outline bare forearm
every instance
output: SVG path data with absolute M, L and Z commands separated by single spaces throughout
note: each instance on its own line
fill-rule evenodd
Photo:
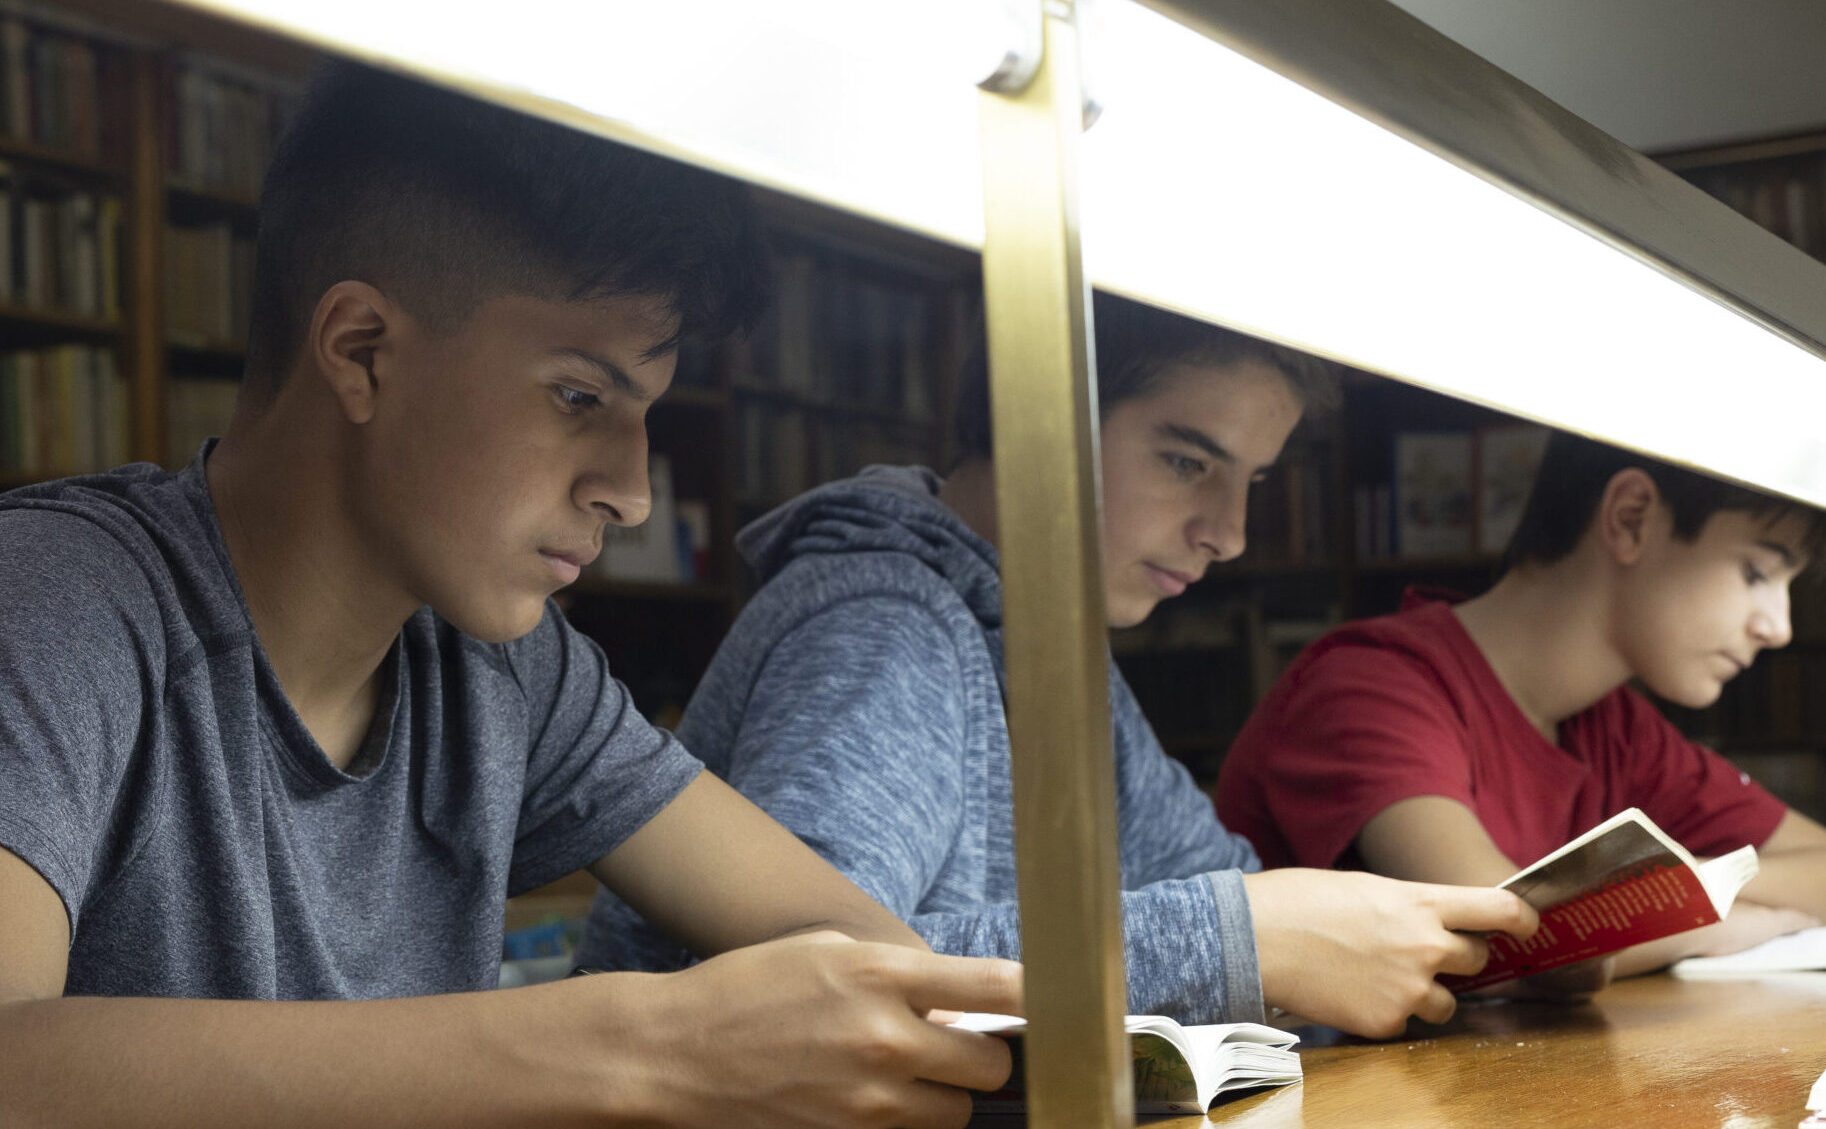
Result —
M 1765 905 L 1796 909 L 1826 921 L 1826 849 L 1812 848 L 1766 853 L 1759 860 L 1759 873 L 1745 887 L 1740 896 L 1745 900 Z
M 566 984 L 538 988 L 388 1001 L 290 1003 L 145 999 L 58 998 L 0 1005 L 0 1123 L 29 1127 L 181 1127 L 432 1126 L 605 1123 L 587 1107 L 604 1102 L 603 1051 L 586 1063 L 552 1013 L 576 1010 Z M 643 1105 L 633 1088 L 607 1097 L 632 1118 Z M 593 992 L 614 995 L 616 977 L 601 977 Z
M 1631 946 L 1617 952 L 1614 957 L 1613 978 L 1620 979 L 1660 970 L 1677 961 L 1704 952 L 1706 939 L 1703 930 L 1694 930 Z

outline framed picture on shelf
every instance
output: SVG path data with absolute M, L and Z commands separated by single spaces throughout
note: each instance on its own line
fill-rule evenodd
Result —
M 1467 431 L 1444 432 L 1405 432 L 1395 435 L 1394 456 L 1395 553 L 1403 557 L 1417 558 L 1467 555 L 1474 546 L 1473 495 L 1474 435 Z
M 1478 431 L 1476 443 L 1477 506 L 1474 549 L 1479 553 L 1497 555 L 1505 550 L 1521 519 L 1550 431 L 1547 427 L 1531 424 L 1508 424 Z

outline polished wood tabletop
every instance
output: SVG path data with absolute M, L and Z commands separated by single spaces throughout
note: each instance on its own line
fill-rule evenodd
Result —
M 1658 975 L 1619 982 L 1582 1004 L 1467 1003 L 1446 1026 L 1413 1025 L 1404 1039 L 1379 1043 L 1346 1040 L 1302 1050 L 1303 1083 L 1217 1106 L 1208 1118 L 1226 1129 L 1458 1129 L 1522 1126 L 1575 1129 L 1792 1129 L 1806 1116 L 1805 1097 L 1826 1068 L 1826 973 L 1797 973 L 1751 980 L 1701 981 Z M 1205 1118 L 1172 1118 L 1150 1122 L 1171 1129 L 1208 1125 Z

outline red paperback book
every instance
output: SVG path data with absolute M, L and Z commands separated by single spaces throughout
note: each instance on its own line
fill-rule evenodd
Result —
M 1501 884 L 1540 910 L 1541 928 L 1523 943 L 1503 934 L 1489 935 L 1490 960 L 1482 971 L 1472 976 L 1441 975 L 1438 981 L 1457 993 L 1541 972 L 1716 922 L 1725 916 L 1739 891 L 1759 869 L 1754 848 L 1749 845 L 1700 864 L 1638 809 L 1629 808 L 1583 834 Z

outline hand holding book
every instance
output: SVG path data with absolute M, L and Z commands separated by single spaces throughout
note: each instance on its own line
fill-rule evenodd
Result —
M 1758 870 L 1755 849 L 1747 846 L 1701 863 L 1635 807 L 1615 815 L 1501 884 L 1541 911 L 1541 928 L 1523 943 L 1501 934 L 1490 938 L 1490 960 L 1481 973 L 1469 976 L 1440 976 L 1440 982 L 1458 993 L 1566 966 L 1723 920 L 1738 892 Z
M 1124 1023 L 1130 1038 L 1137 1112 L 1143 1114 L 1205 1113 L 1220 1094 L 1291 1084 L 1302 1078 L 1299 1056 L 1292 1048 L 1299 1040 L 1295 1035 L 1259 1024 L 1181 1025 L 1169 1017 L 1130 1015 Z M 1024 1109 L 1025 1093 L 1020 1046 L 1027 1021 L 1016 1017 L 983 1013 L 967 1013 L 953 1025 L 966 1030 L 1000 1035 L 1010 1040 L 1016 1061 L 1013 1074 L 1002 1090 L 977 1096 L 976 1111 L 984 1113 L 1015 1112 Z

